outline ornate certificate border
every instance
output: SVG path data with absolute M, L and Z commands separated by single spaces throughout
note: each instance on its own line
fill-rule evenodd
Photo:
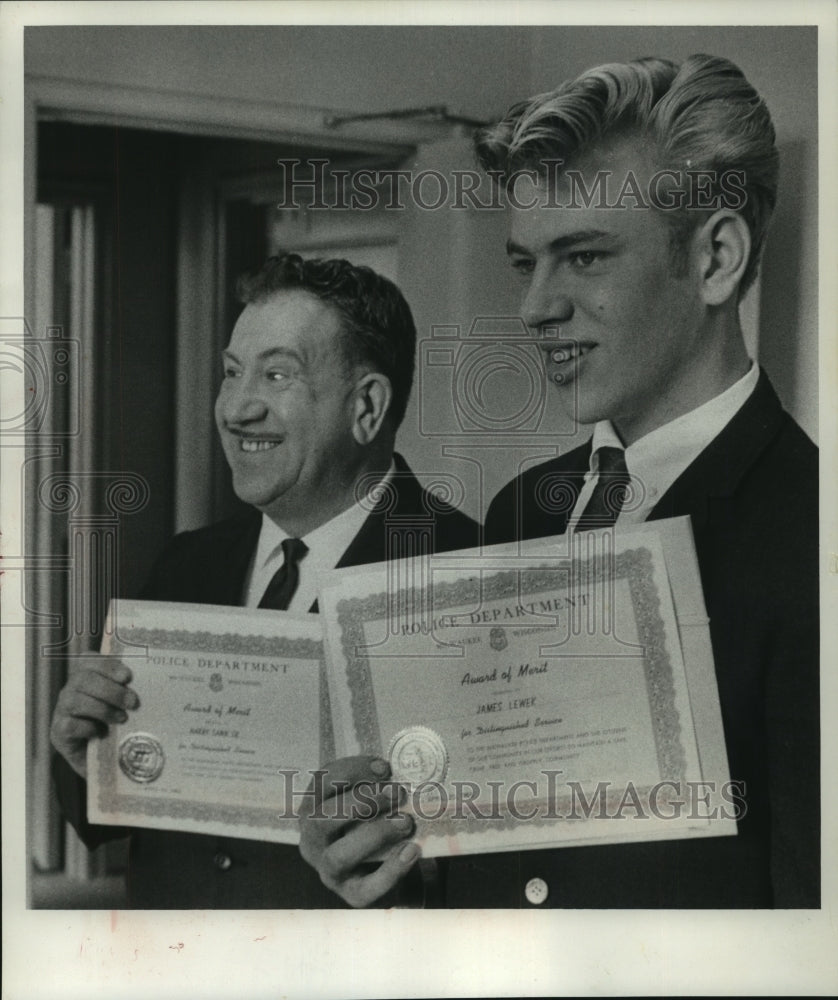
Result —
M 241 655 L 248 654 L 274 659 L 313 660 L 319 663 L 320 739 L 321 762 L 335 757 L 335 745 L 325 664 L 322 642 L 313 639 L 216 632 L 123 627 L 118 629 L 112 652 L 117 655 L 123 649 L 127 651 L 136 646 L 145 646 L 152 649 L 172 649 Z M 117 793 L 118 756 L 117 739 L 109 739 L 104 742 L 98 755 L 99 781 L 99 808 L 106 812 L 125 812 L 131 815 L 145 815 L 157 818 L 192 819 L 204 822 L 218 822 L 233 826 L 258 827 L 280 831 L 297 829 L 297 819 L 280 817 L 278 808 L 235 806 L 122 794 Z
M 566 589 L 570 571 L 592 585 L 610 578 L 627 581 L 638 632 L 638 642 L 643 648 L 642 658 L 649 707 L 651 713 L 660 780 L 680 782 L 686 779 L 686 756 L 681 740 L 681 724 L 675 701 L 675 687 L 660 605 L 659 591 L 654 577 L 652 555 L 648 548 L 639 547 L 625 551 L 610 559 L 596 556 L 586 561 L 574 560 L 560 569 L 547 565 L 530 570 L 504 570 L 482 580 L 477 577 L 434 586 L 426 604 L 434 615 L 451 608 L 478 604 L 481 598 L 492 600 Z M 364 623 L 384 619 L 393 607 L 405 608 L 417 603 L 406 588 L 395 594 L 380 592 L 361 598 L 347 598 L 338 602 L 336 610 L 347 677 L 351 692 L 352 718 L 363 752 L 381 756 L 383 749 L 369 659 L 365 651 Z M 420 708 L 416 723 L 432 724 L 433 720 L 422 718 Z

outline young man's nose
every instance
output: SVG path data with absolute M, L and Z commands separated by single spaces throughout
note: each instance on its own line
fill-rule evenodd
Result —
M 535 276 L 526 293 L 522 307 L 523 319 L 529 327 L 545 333 L 552 327 L 558 327 L 571 319 L 574 310 L 572 300 L 559 286 L 555 278 L 550 276 Z

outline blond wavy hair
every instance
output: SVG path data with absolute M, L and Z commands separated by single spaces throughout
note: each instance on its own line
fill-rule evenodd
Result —
M 779 165 L 773 125 L 767 106 L 738 67 L 724 58 L 693 54 L 681 64 L 655 57 L 594 67 L 552 91 L 514 105 L 499 123 L 479 130 L 474 137 L 478 162 L 502 184 L 516 172 L 524 169 L 547 173 L 544 165 L 562 159 L 566 167 L 610 141 L 632 136 L 644 141 L 658 169 L 712 171 L 718 177 L 730 171 L 742 172 L 746 197 L 739 211 L 749 227 L 753 249 L 739 289 L 742 294 L 755 278 L 771 214 L 775 206 Z M 675 269 L 685 262 L 687 242 L 696 225 L 710 212 L 683 208 L 667 212 Z

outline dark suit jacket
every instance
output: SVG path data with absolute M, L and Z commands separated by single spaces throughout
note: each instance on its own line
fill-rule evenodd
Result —
M 658 502 L 649 519 L 691 515 L 710 626 L 731 777 L 746 784 L 747 813 L 733 837 L 475 856 L 447 863 L 445 904 L 449 906 L 521 906 L 526 881 L 538 875 L 548 883 L 547 905 L 570 907 L 811 907 L 819 905 L 818 465 L 817 449 L 782 408 L 764 372 L 751 398 Z M 538 483 L 547 475 L 579 490 L 588 467 L 591 443 L 527 471 L 502 490 L 490 507 L 485 528 L 488 543 L 563 533 L 569 513 L 546 513 L 534 500 Z
M 137 908 L 303 908 L 344 906 L 343 902 L 321 884 L 318 875 L 302 860 L 296 847 L 245 840 L 144 829 L 125 830 L 88 824 L 86 817 L 86 785 L 58 755 L 53 766 L 62 809 L 87 846 L 93 848 L 107 840 L 130 834 L 128 886 L 130 906 Z M 160 558 L 141 597 L 152 600 L 240 605 L 246 576 L 260 534 L 261 516 L 255 510 L 244 516 L 176 536 Z M 400 456 L 395 455 L 394 493 L 383 496 L 337 564 L 338 568 L 377 562 L 399 555 L 388 542 L 401 529 L 430 528 L 433 552 L 479 545 L 479 526 L 474 520 L 435 499 L 429 498 Z M 417 872 L 404 887 L 401 901 L 410 902 L 422 885 Z

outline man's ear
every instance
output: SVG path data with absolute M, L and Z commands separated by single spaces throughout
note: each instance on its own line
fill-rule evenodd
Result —
M 738 297 L 738 289 L 750 258 L 751 240 L 749 228 L 742 216 L 730 210 L 723 209 L 716 212 L 698 229 L 695 245 L 700 270 L 702 298 L 707 305 L 720 306 L 733 297 Z
M 361 377 L 356 384 L 354 398 L 353 435 L 359 444 L 368 445 L 373 441 L 379 432 L 391 405 L 393 394 L 390 380 L 383 374 L 376 372 L 370 372 Z

